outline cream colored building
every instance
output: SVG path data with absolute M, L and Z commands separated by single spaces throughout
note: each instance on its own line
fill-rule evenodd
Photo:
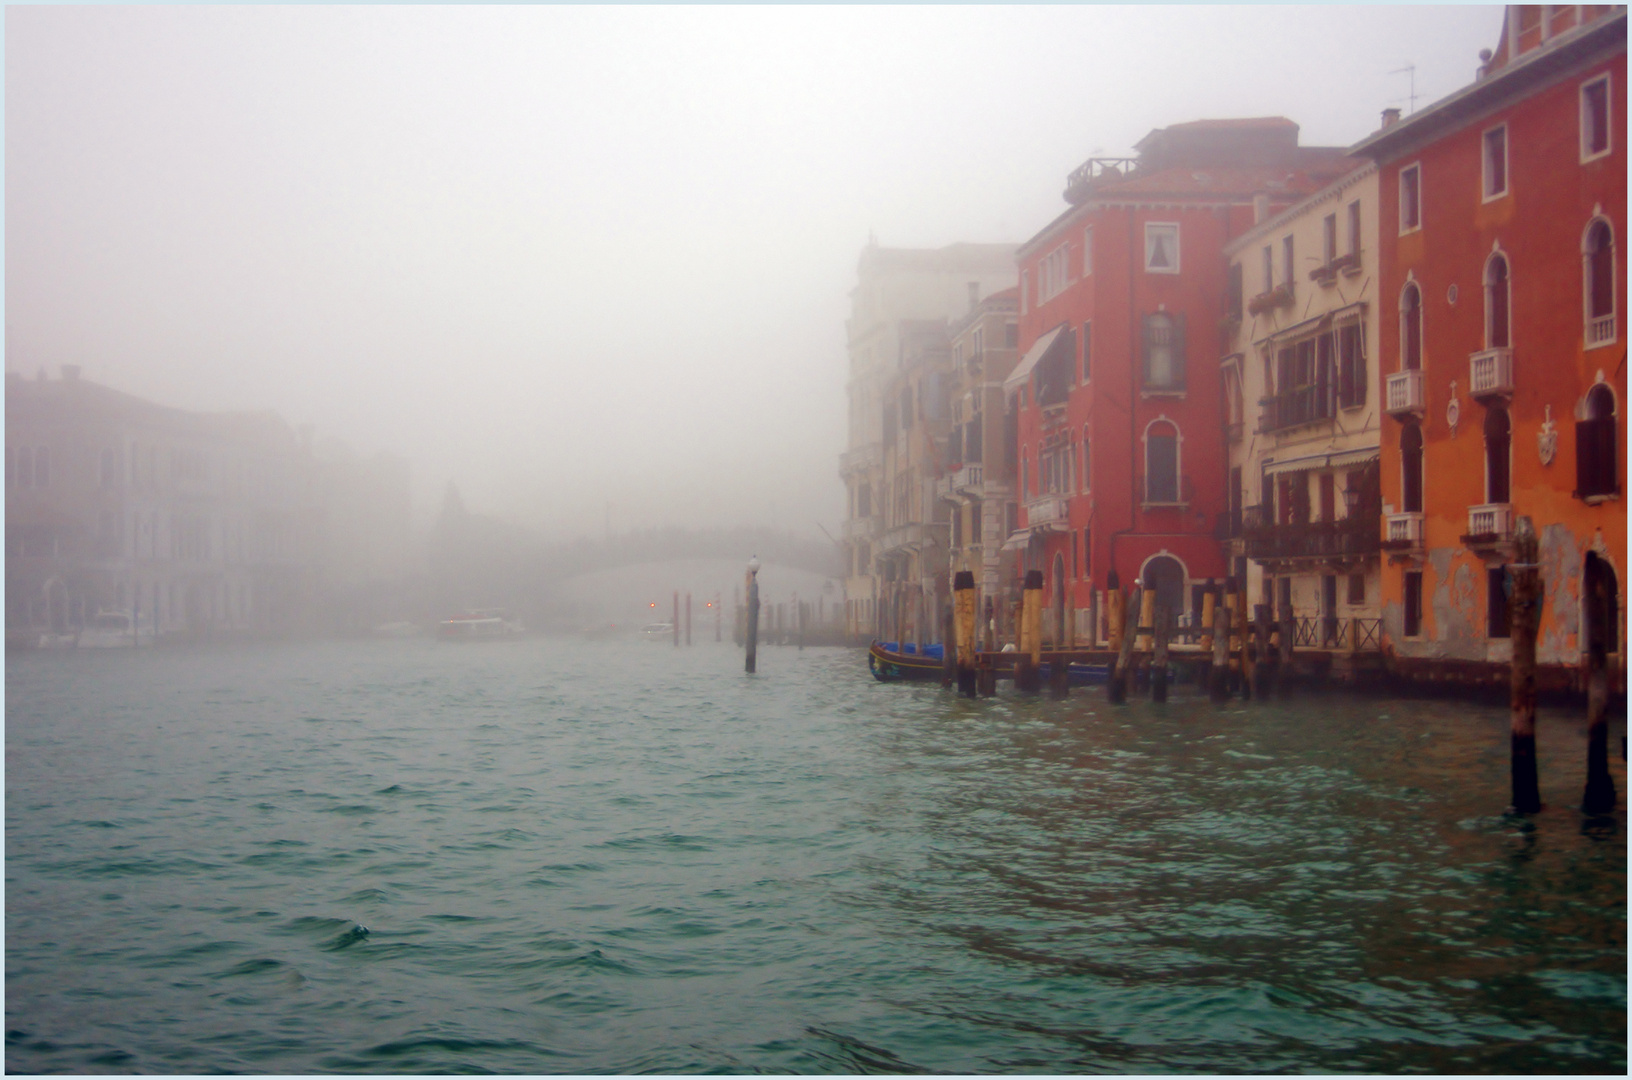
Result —
M 1376 651 L 1380 595 L 1378 459 L 1381 403 L 1378 370 L 1378 186 L 1375 166 L 1357 160 L 1355 169 L 1304 201 L 1259 224 L 1228 245 L 1230 297 L 1221 329 L 1229 472 L 1226 543 L 1232 574 L 1244 584 L 1249 604 L 1270 604 L 1277 617 L 1287 604 L 1298 619 L 1299 646 Z
M 1014 441 L 1007 429 L 1007 413 L 1003 383 L 1017 361 L 1018 291 L 1013 289 L 990 295 L 951 328 L 952 385 L 949 406 L 951 425 L 942 474 L 936 483 L 936 497 L 950 504 L 950 571 L 968 570 L 974 572 L 982 612 L 987 598 L 993 601 L 994 618 L 1001 620 L 1006 609 L 999 566 L 1002 547 L 1016 520 Z
M 985 296 L 1015 286 L 1014 244 L 955 244 L 939 249 L 890 249 L 871 244 L 861 252 L 847 327 L 849 420 L 847 447 L 840 457 L 840 474 L 847 486 L 847 513 L 842 536 L 849 560 L 845 601 L 846 625 L 851 638 L 866 639 L 881 634 L 887 611 L 898 626 L 903 616 L 920 625 L 916 601 L 903 614 L 902 583 L 923 590 L 926 545 L 931 563 L 945 564 L 949 513 L 935 521 L 934 470 L 912 481 L 912 470 L 933 469 L 933 454 L 917 454 L 902 428 L 901 391 L 909 381 L 916 387 L 928 376 L 932 402 L 944 400 L 946 389 L 939 380 L 950 375 L 950 353 L 944 349 L 947 322 L 967 315 Z M 937 356 L 925 351 L 924 329 L 941 333 L 943 349 Z M 914 388 L 910 432 L 918 432 L 919 392 Z M 886 418 L 893 418 L 888 435 L 890 461 L 886 461 Z M 950 424 L 947 418 L 931 418 L 930 425 Z M 916 348 L 909 371 L 909 344 Z

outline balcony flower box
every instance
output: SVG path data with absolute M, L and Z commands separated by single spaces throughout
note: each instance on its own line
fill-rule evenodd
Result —
M 1336 257 L 1327 267 L 1334 273 L 1340 273 L 1351 276 L 1360 272 L 1361 268 L 1360 256 L 1356 253 L 1351 253 Z
M 1289 306 L 1294 302 L 1293 292 L 1289 285 L 1284 284 L 1269 291 L 1253 297 L 1248 303 L 1248 311 L 1255 316 L 1281 307 Z

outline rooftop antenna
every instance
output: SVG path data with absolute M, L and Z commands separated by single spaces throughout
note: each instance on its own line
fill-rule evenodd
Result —
M 1407 62 L 1402 68 L 1396 69 L 1388 73 L 1393 74 L 1407 73 L 1409 78 L 1409 93 L 1405 99 L 1390 99 L 1395 101 L 1404 100 L 1409 103 L 1409 113 L 1414 113 L 1416 100 L 1418 96 L 1415 91 L 1415 63 Z

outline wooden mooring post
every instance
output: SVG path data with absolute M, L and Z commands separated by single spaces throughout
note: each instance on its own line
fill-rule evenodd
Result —
M 1280 608 L 1279 659 L 1277 674 L 1277 691 L 1279 696 L 1283 698 L 1290 696 L 1293 673 L 1296 632 L 1296 619 L 1291 603 L 1283 603 Z
M 1230 602 L 1227 592 L 1223 601 L 1217 604 L 1214 611 L 1212 663 L 1210 673 L 1210 697 L 1215 705 L 1222 705 L 1227 702 L 1229 695 Z
M 1021 612 L 1015 671 L 1016 690 L 1031 693 L 1040 691 L 1041 629 L 1043 574 L 1041 570 L 1029 570 L 1025 574 L 1021 605 Z
M 1608 725 L 1609 679 L 1603 627 L 1590 626 L 1591 638 L 1588 651 L 1587 698 L 1588 739 L 1587 774 L 1581 810 L 1590 815 L 1603 815 L 1614 811 L 1618 795 L 1608 767 Z
M 1123 704 L 1126 700 L 1127 686 L 1136 634 L 1123 627 L 1117 656 L 1107 683 L 1107 699 L 1110 703 Z M 1136 580 L 1129 607 L 1136 611 L 1140 609 L 1142 598 L 1142 587 Z
M 1165 604 L 1158 602 L 1155 610 L 1154 647 L 1151 669 L 1151 693 L 1153 702 L 1166 702 L 1168 694 L 1168 668 L 1169 664 L 1168 649 L 1172 618 L 1172 613 Z
M 971 571 L 959 571 L 954 574 L 953 591 L 952 631 L 945 648 L 948 655 L 955 654 L 957 692 L 972 699 L 977 693 L 975 664 L 976 658 L 977 626 L 976 596 L 974 576 Z
M 692 595 L 689 591 L 686 593 L 685 612 L 685 642 L 688 648 L 692 645 Z
M 756 556 L 749 561 L 746 577 L 746 585 L 745 672 L 751 674 L 756 672 L 757 654 L 757 639 L 760 603 L 757 580 L 757 572 L 760 566 Z
M 1538 542 L 1531 517 L 1524 515 L 1519 517 L 1514 533 L 1515 559 L 1509 566 L 1512 588 L 1509 611 L 1512 648 L 1510 692 L 1510 750 L 1511 754 L 1512 812 L 1520 814 L 1536 813 L 1541 809 L 1535 742 L 1536 686 L 1536 642 L 1540 612 L 1539 568 L 1537 564 Z
M 1259 604 L 1254 606 L 1253 633 L 1256 657 L 1253 666 L 1253 692 L 1260 701 L 1268 697 L 1268 690 L 1275 667 L 1270 654 L 1270 606 L 1266 604 Z
M 953 686 L 957 677 L 957 655 L 954 643 L 956 631 L 954 606 L 943 607 L 941 622 L 942 654 L 942 678 L 941 683 L 944 688 Z

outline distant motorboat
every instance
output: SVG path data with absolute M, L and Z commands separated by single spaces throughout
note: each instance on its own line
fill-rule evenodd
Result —
M 152 644 L 154 639 L 152 627 L 142 628 L 129 611 L 120 610 L 102 610 L 77 634 L 77 644 L 78 648 L 128 648 Z
M 476 640 L 495 640 L 519 636 L 524 628 L 503 609 L 476 609 L 442 621 L 438 626 L 438 637 L 445 640 L 471 641 Z
M 651 641 L 671 641 L 675 633 L 674 624 L 666 622 L 648 624 L 642 628 L 641 634 L 644 639 Z

